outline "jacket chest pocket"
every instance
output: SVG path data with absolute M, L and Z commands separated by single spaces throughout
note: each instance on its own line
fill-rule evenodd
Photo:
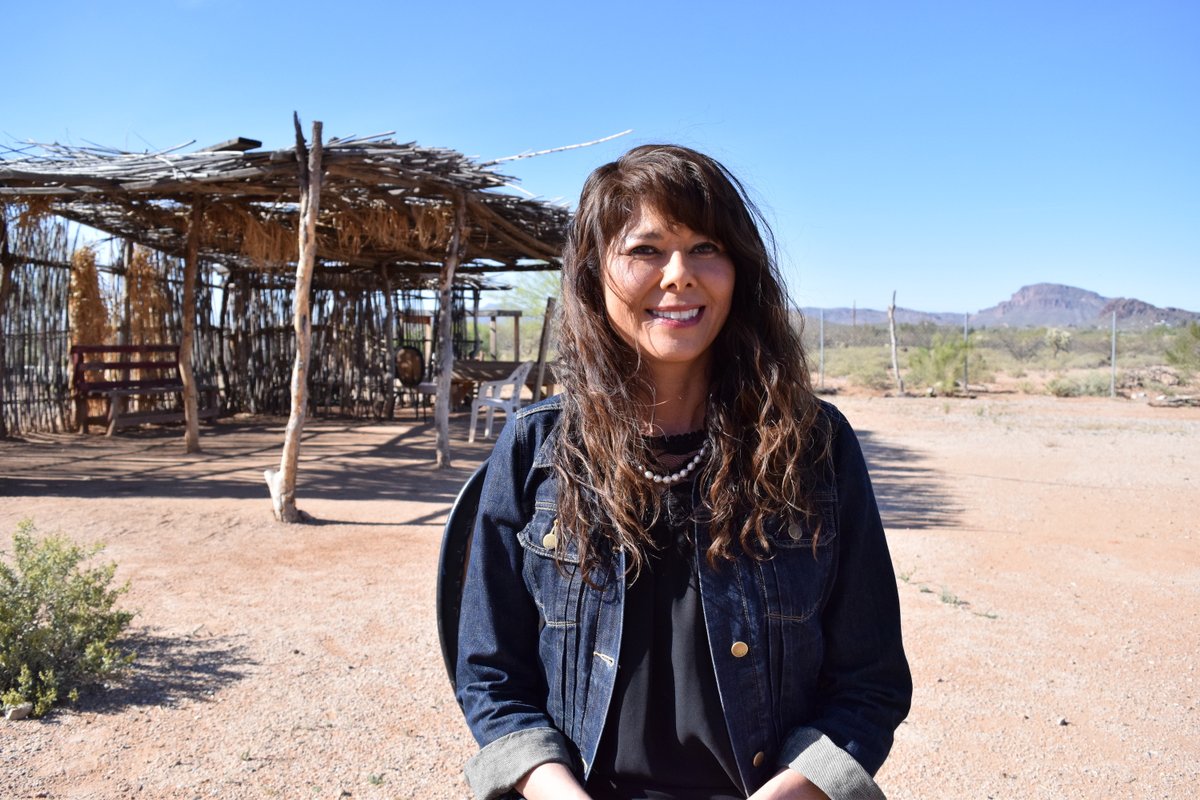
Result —
M 812 626 L 806 635 L 817 635 L 819 631 L 819 615 L 826 599 L 833 572 L 838 534 L 836 506 L 836 499 L 830 491 L 814 495 L 814 513 L 808 517 L 800 516 L 778 519 L 769 531 L 772 548 L 771 557 L 760 564 L 768 618 L 775 622 Z
M 576 659 L 586 635 L 582 625 L 583 606 L 587 599 L 580 568 L 577 547 L 560 531 L 554 510 L 539 505 L 533 518 L 517 535 L 523 551 L 523 577 L 526 588 L 539 610 L 538 660 L 546 682 L 546 710 L 564 731 L 574 730 L 576 723 L 576 697 L 586 680 Z
M 578 623 L 581 582 L 577 544 L 561 531 L 554 511 L 539 504 L 532 519 L 517 535 L 524 554 L 523 576 L 527 589 L 539 609 L 544 626 L 574 626 Z

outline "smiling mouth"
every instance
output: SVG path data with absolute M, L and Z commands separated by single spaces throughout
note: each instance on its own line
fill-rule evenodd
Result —
M 698 317 L 702 311 L 704 307 L 698 307 L 679 311 L 648 309 L 648 313 L 654 318 L 684 322 L 692 320 Z

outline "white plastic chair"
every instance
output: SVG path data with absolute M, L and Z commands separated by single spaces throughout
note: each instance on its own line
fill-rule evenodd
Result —
M 524 362 L 519 366 L 505 379 L 493 381 L 486 381 L 479 384 L 477 396 L 472 404 L 469 441 L 474 443 L 479 409 L 486 408 L 485 439 L 491 437 L 494 412 L 499 409 L 510 415 L 520 408 L 521 400 L 521 391 L 533 366 L 533 362 Z M 506 398 L 505 394 L 506 387 L 511 387 L 511 391 Z

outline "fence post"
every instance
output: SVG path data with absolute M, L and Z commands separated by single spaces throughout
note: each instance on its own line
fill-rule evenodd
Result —
M 904 396 L 905 392 L 904 383 L 899 371 L 898 362 L 895 311 L 896 292 L 894 289 L 891 304 L 888 308 L 889 325 L 891 344 L 891 353 L 892 365 L 895 376 L 895 380 L 899 396 Z
M 1110 398 L 1116 398 L 1117 351 L 1117 343 L 1116 313 L 1114 309 L 1112 313 L 1111 332 L 1111 355 Z
M 819 388 L 824 388 L 825 368 L 825 341 L 824 318 L 824 312 L 822 307 L 819 312 Z
M 969 353 L 969 342 L 968 325 L 969 313 L 965 313 L 963 325 L 964 347 L 964 357 L 963 372 L 964 376 L 963 383 L 963 391 L 965 395 L 969 393 L 969 375 L 968 371 Z

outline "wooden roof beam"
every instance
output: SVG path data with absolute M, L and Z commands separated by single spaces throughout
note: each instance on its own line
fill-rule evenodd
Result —
M 262 141 L 239 136 L 229 140 L 201 149 L 196 152 L 227 152 L 229 151 L 244 152 L 262 147 Z

